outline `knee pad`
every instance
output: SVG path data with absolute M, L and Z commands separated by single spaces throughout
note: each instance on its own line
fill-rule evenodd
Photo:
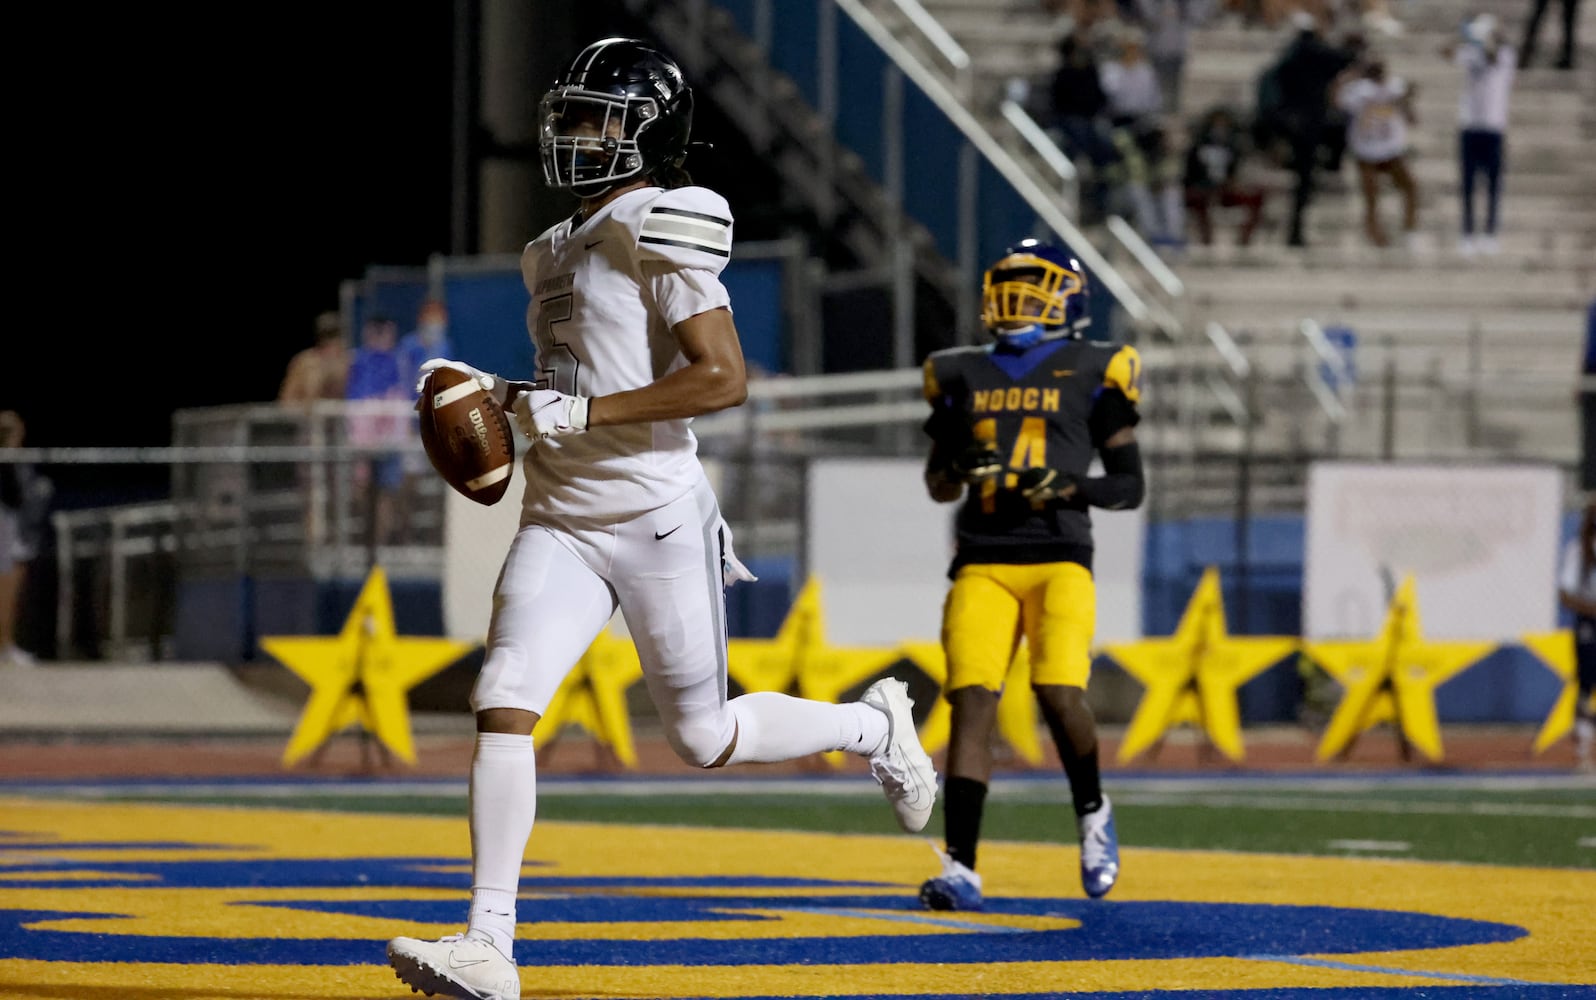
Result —
M 707 768 L 716 763 L 731 744 L 735 729 L 731 713 L 725 711 L 724 718 L 713 716 L 680 719 L 674 726 L 668 726 L 665 734 L 668 743 L 681 760 L 693 766 Z

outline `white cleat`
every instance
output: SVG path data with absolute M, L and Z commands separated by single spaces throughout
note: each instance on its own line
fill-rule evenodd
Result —
M 912 715 L 913 702 L 908 695 L 906 682 L 884 677 L 865 691 L 859 701 L 885 713 L 890 724 L 885 747 L 870 759 L 870 769 L 893 806 L 899 824 L 905 831 L 913 833 L 923 830 L 929 821 L 937 793 L 937 776 L 933 763 L 919 741 Z
M 387 957 L 398 978 L 414 991 L 475 1000 L 520 1000 L 520 981 L 516 965 L 486 939 L 457 934 L 433 942 L 407 937 L 394 938 L 387 946 Z

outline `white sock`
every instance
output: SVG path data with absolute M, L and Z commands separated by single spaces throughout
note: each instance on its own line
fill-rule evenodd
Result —
M 797 698 L 773 692 L 757 692 L 740 696 L 727 703 L 737 722 L 737 744 L 727 764 L 781 762 L 819 752 L 844 751 L 865 755 L 876 752 L 885 743 L 888 731 L 887 716 L 880 711 L 862 703 L 834 704 Z
M 478 733 L 470 778 L 470 826 L 473 862 L 473 886 L 467 933 L 486 938 L 507 957 L 513 957 L 515 902 L 525 850 L 534 822 L 536 810 L 536 770 L 532 736 L 498 733 Z

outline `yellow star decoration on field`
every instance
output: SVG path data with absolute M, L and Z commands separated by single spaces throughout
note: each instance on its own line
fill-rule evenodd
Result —
M 804 672 L 813 653 L 824 645 L 819 582 L 812 576 L 805 584 L 773 639 L 733 638 L 728 641 L 728 674 L 747 692 L 789 692 L 796 687 L 798 677 Z
M 731 639 L 728 643 L 728 673 L 746 691 L 794 692 L 804 698 L 833 702 L 866 679 L 884 671 L 901 657 L 894 648 L 833 646 L 826 641 L 821 590 L 818 578 L 808 578 L 774 639 Z M 840 752 L 823 755 L 835 766 L 845 759 Z
M 1172 635 L 1104 646 L 1104 651 L 1142 684 L 1144 691 L 1118 751 L 1118 760 L 1125 763 L 1159 742 L 1168 731 L 1185 723 L 1202 729 L 1211 743 L 1234 762 L 1244 758 L 1237 694 L 1239 687 L 1294 651 L 1300 643 L 1296 637 L 1236 637 L 1228 634 L 1218 571 L 1210 566 L 1204 573 Z
M 1574 725 L 1578 692 L 1575 642 L 1573 631 L 1565 629 L 1556 632 L 1528 634 L 1521 637 L 1522 644 L 1565 683 L 1561 693 L 1546 717 L 1534 743 L 1534 753 L 1539 754 L 1555 743 L 1569 735 Z
M 618 761 L 627 767 L 636 767 L 637 758 L 626 700 L 627 690 L 644 676 L 635 646 L 631 639 L 615 636 L 606 629 L 594 641 L 558 689 L 535 730 L 534 746 L 540 749 L 556 738 L 565 727 L 574 726 L 587 730 L 612 751 Z
M 999 703 L 996 723 L 999 734 L 1022 759 L 1033 766 L 1043 761 L 1043 747 L 1038 731 L 1038 712 L 1035 698 L 1031 691 L 1030 666 L 1026 645 L 1021 644 L 1011 665 Z M 915 641 L 904 643 L 898 650 L 899 656 L 912 662 L 942 689 L 946 687 L 947 671 L 945 652 L 940 643 Z M 951 708 L 945 697 L 939 697 L 919 731 L 922 744 L 928 753 L 935 754 L 947 746 L 951 735 Z
M 1381 633 L 1370 640 L 1305 642 L 1306 653 L 1340 683 L 1344 692 L 1317 749 L 1317 758 L 1323 762 L 1343 751 L 1359 734 L 1383 722 L 1395 722 L 1408 743 L 1420 750 L 1430 761 L 1440 761 L 1444 755 L 1434 699 L 1435 689 L 1496 648 L 1495 642 L 1469 641 L 1430 642 L 1423 639 L 1414 576 L 1406 577 L 1391 601 Z
M 285 766 L 292 766 L 324 744 L 332 735 L 357 722 L 394 754 L 411 765 L 416 761 L 408 708 L 408 691 L 446 667 L 473 647 L 472 643 L 433 637 L 401 637 L 396 634 L 391 597 L 381 566 L 372 568 L 338 636 L 262 637 L 261 647 L 313 688 L 282 757 Z

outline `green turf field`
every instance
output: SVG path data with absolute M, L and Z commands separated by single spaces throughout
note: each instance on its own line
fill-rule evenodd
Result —
M 1596 784 L 1528 779 L 1522 789 L 1500 779 L 1477 783 L 1450 778 L 1431 784 L 1415 781 L 1351 783 L 1314 781 L 1253 783 L 1168 780 L 1109 782 L 1122 845 L 1318 855 L 1353 855 L 1546 867 L 1596 868 Z M 629 781 L 625 783 L 545 781 L 540 788 L 539 819 L 660 825 L 892 834 L 896 828 L 868 781 L 833 781 L 764 785 L 754 782 Z M 270 795 L 253 787 L 106 791 L 107 798 L 282 807 L 416 815 L 466 815 L 464 786 L 335 783 L 326 785 L 270 786 Z M 987 807 L 982 837 L 995 840 L 1073 842 L 1073 819 L 1062 782 L 1028 780 L 996 785 Z M 942 820 L 934 816 L 926 834 L 939 838 Z

